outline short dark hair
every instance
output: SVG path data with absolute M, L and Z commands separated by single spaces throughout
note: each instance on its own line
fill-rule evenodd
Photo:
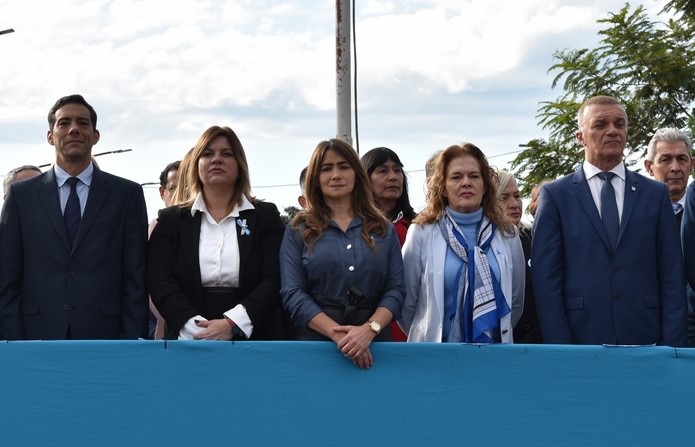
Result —
M 299 183 L 301 190 L 303 196 L 305 192 L 306 182 L 306 178 L 308 167 L 308 166 L 303 168 L 300 174 L 299 181 Z
M 165 187 L 166 187 L 169 172 L 173 170 L 178 170 L 180 165 L 180 160 L 178 160 L 168 164 L 160 174 L 159 178 L 160 182 L 160 186 Z
M 77 104 L 85 106 L 89 111 L 93 129 L 96 130 L 97 122 L 97 114 L 94 108 L 85 100 L 83 96 L 76 94 L 63 97 L 57 100 L 55 104 L 50 108 L 48 115 L 49 130 L 52 130 L 56 122 L 56 113 L 59 109 L 68 104 Z

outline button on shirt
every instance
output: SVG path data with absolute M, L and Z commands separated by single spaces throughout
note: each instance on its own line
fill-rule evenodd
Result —
M 600 195 L 603 182 L 598 175 L 602 170 L 584 160 L 583 167 L 584 173 L 586 178 L 595 204 L 600 216 L 601 202 Z M 622 215 L 625 191 L 625 180 L 626 178 L 625 167 L 622 162 L 609 171 L 617 174 L 612 178 L 611 182 L 615 192 L 617 209 L 620 221 L 622 221 Z
M 353 285 L 368 296 L 377 298 L 378 306 L 388 308 L 396 320 L 400 318 L 401 310 L 405 297 L 403 266 L 399 243 L 393 226 L 389 224 L 389 230 L 385 237 L 374 239 L 377 245 L 377 251 L 372 250 L 361 237 L 362 223 L 359 218 L 354 218 L 345 233 L 332 220 L 309 252 L 303 241 L 301 234 L 303 226 L 295 229 L 288 225 L 284 236 L 280 254 L 283 302 L 296 326 L 304 326 L 322 310 L 312 297 L 321 297 L 321 301 L 333 303 L 337 306 L 347 305 L 347 290 Z

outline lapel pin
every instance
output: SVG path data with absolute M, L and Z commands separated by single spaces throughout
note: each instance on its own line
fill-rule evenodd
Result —
M 237 219 L 236 221 L 237 225 L 241 228 L 240 233 L 242 236 L 245 235 L 250 235 L 251 233 L 250 229 L 248 227 L 246 219 Z
M 637 188 L 634 186 L 632 186 L 631 189 L 633 192 L 636 191 Z

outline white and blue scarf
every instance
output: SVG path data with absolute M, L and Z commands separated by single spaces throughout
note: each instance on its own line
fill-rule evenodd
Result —
M 446 342 L 489 343 L 499 340 L 499 327 L 501 318 L 511 312 L 500 286 L 499 282 L 491 269 L 485 252 L 489 247 L 497 228 L 487 217 L 483 217 L 478 229 L 477 244 L 470 248 L 463 233 L 447 210 L 439 221 L 439 226 L 443 236 L 448 245 L 463 262 L 457 275 L 458 283 L 456 311 L 448 337 Z

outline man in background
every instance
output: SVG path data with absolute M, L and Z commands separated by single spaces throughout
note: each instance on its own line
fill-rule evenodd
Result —
M 28 179 L 39 175 L 42 173 L 41 169 L 33 165 L 24 165 L 13 169 L 8 172 L 4 178 L 3 183 L 4 199 L 6 199 L 9 188 L 11 184 L 17 181 Z
M 159 178 L 160 184 L 159 188 L 160 196 L 164 203 L 165 207 L 171 206 L 174 193 L 178 185 L 180 160 L 168 164 L 160 174 Z M 166 334 L 166 325 L 165 321 L 150 299 L 149 302 L 148 331 L 148 335 L 150 339 L 164 339 Z M 148 230 L 148 238 L 157 223 L 156 218 L 150 222 Z
M 661 128 L 656 131 L 648 145 L 647 157 L 644 162 L 645 170 L 656 180 L 667 185 L 673 209 L 679 226 L 683 216 L 682 210 L 685 204 L 685 198 L 688 181 L 693 169 L 692 146 L 689 137 L 683 132 L 675 128 Z

